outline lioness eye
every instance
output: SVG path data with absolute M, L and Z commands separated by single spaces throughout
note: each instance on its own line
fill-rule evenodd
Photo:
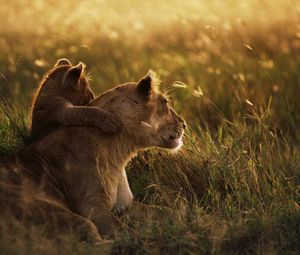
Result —
M 135 104 L 139 104 L 140 103 L 136 100 L 133 100 Z

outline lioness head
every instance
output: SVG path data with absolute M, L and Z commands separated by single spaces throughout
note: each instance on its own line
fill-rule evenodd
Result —
M 158 81 L 153 72 L 150 72 L 138 82 L 131 82 L 120 85 L 108 91 L 101 95 L 90 104 L 111 112 L 119 118 L 123 124 L 123 131 L 132 138 L 138 146 L 142 148 L 154 146 L 172 149 L 179 148 L 183 142 L 181 141 L 184 131 L 186 125 L 184 120 L 170 107 L 168 99 L 158 90 Z
M 59 59 L 55 65 L 53 70 L 48 74 L 46 78 L 43 82 L 41 86 L 46 92 L 46 90 L 56 94 L 62 96 L 67 100 L 73 104 L 78 106 L 87 104 L 94 99 L 94 95 L 89 87 L 88 81 L 84 73 L 85 66 L 81 61 L 78 65 L 73 66 L 69 60 L 65 59 Z

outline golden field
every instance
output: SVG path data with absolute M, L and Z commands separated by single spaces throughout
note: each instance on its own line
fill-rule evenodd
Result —
M 84 62 L 92 76 L 91 85 L 96 94 L 123 82 L 136 81 L 151 69 L 158 73 L 162 81 L 162 90 L 167 91 L 172 98 L 175 109 L 185 117 L 189 127 L 185 136 L 183 148 L 174 155 L 160 149 L 142 153 L 129 164 L 128 171 L 130 184 L 137 200 L 147 203 L 171 206 L 179 216 L 177 223 L 166 220 L 159 222 L 123 222 L 135 230 L 129 233 L 125 227 L 117 239 L 112 249 L 112 254 L 298 254 L 300 250 L 300 108 L 299 94 L 300 90 L 300 5 L 299 1 L 244 0 L 211 1 L 207 0 L 139 1 L 135 0 L 113 1 L 90 0 L 81 2 L 48 0 L 38 1 L 13 0 L 9 2 L 0 1 L 0 92 L 3 99 L 0 105 L 0 150 L 4 153 L 12 153 L 24 146 L 28 140 L 29 113 L 32 97 L 43 75 L 59 58 L 68 57 L 73 63 Z M 0 254 L 101 254 L 101 249 L 77 242 L 73 235 L 59 236 L 54 240 L 47 239 L 44 229 L 36 226 L 25 227 L 16 223 L 11 228 L 3 218 L 0 222 Z

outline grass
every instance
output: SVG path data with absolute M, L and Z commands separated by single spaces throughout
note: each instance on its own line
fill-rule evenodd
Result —
M 38 8 L 52 8 L 47 1 L 40 7 L 37 2 L 27 3 L 22 13 L 18 8 L 22 1 L 16 1 L 5 6 L 18 21 L 13 26 L 9 19 L 1 26 L 0 81 L 1 94 L 5 97 L 0 112 L 0 152 L 13 153 L 22 147 L 28 140 L 28 128 L 31 99 L 38 82 L 47 69 L 60 57 L 69 57 L 74 64 L 83 60 L 93 74 L 92 86 L 96 94 L 119 83 L 139 79 L 150 67 L 161 76 L 163 87 L 173 98 L 174 108 L 186 118 L 189 127 L 184 138 L 184 146 L 176 155 L 158 149 L 139 154 L 128 166 L 129 181 L 136 199 L 145 203 L 171 206 L 176 212 L 178 221 L 163 219 L 159 221 L 130 222 L 123 220 L 135 230 L 129 233 L 125 227 L 113 247 L 112 253 L 119 254 L 298 254 L 300 250 L 300 136 L 298 129 L 300 125 L 299 76 L 300 64 L 299 5 L 292 1 L 246 1 L 247 12 L 233 0 L 231 4 L 204 1 L 200 6 L 191 0 L 182 5 L 176 0 L 170 8 L 165 4 L 157 4 L 157 18 L 152 17 L 150 7 L 136 2 L 132 5 L 127 1 L 119 6 L 125 11 L 134 10 L 127 18 L 121 18 L 114 9 L 115 3 L 100 5 L 108 11 L 95 18 L 86 6 L 93 5 L 93 1 L 74 9 L 74 13 L 65 20 L 57 15 L 48 26 L 46 21 L 49 13 Z M 14 223 L 13 231 L 7 228 L 6 220 L 2 218 L 0 233 L 1 254 L 98 254 L 100 249 L 76 242 L 75 236 L 59 236 L 54 240 L 47 239 L 43 230 L 34 226 L 26 228 Z M 25 23 L 25 19 L 38 9 L 42 12 L 32 21 Z M 76 18 L 84 17 L 85 11 L 91 15 L 85 22 L 78 23 Z M 61 7 L 64 13 L 71 8 L 66 1 Z M 164 17 L 172 14 L 177 17 L 167 22 Z M 206 9 L 208 14 L 195 16 L 198 11 L 203 14 Z M 132 25 L 138 29 L 123 29 Z

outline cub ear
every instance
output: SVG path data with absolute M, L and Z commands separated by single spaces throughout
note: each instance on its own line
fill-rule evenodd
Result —
M 71 66 L 72 65 L 70 61 L 68 59 L 64 58 L 60 59 L 56 62 L 55 67 L 57 67 L 63 65 L 70 65 Z
M 153 73 L 151 70 L 149 70 L 147 75 L 140 80 L 137 84 L 136 88 L 141 95 L 146 99 L 148 99 L 152 91 Z
M 78 85 L 80 78 L 84 68 L 84 64 L 80 62 L 79 64 L 69 69 L 64 75 L 62 80 L 62 84 L 64 88 L 70 88 Z

